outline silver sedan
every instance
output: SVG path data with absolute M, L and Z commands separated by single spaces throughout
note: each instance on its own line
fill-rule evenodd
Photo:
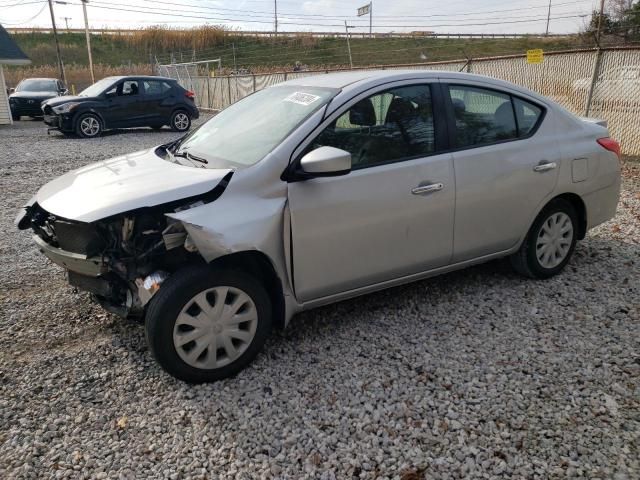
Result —
M 546 278 L 559 273 L 569 262 L 577 240 L 615 214 L 620 188 L 619 146 L 601 121 L 575 117 L 552 101 L 507 82 L 462 73 L 406 71 L 361 71 L 306 77 L 267 88 L 237 102 L 194 131 L 174 142 L 72 171 L 42 187 L 17 218 L 18 228 L 33 230 L 35 242 L 47 257 L 69 271 L 70 284 L 90 292 L 108 310 L 124 316 L 145 316 L 148 346 L 165 371 L 188 382 L 212 381 L 233 375 L 249 364 L 262 347 L 272 327 L 284 327 L 296 312 L 501 257 L 509 257 L 516 271 L 531 278 Z

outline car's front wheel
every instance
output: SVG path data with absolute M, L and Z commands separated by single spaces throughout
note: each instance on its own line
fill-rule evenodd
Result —
M 150 302 L 145 323 L 146 336 L 151 352 L 161 366 L 174 377 L 192 383 L 208 382 L 223 379 L 236 374 L 250 363 L 262 348 L 271 329 L 271 302 L 263 286 L 250 275 L 237 271 L 213 269 L 207 266 L 185 267 L 166 280 Z
M 578 221 L 575 209 L 568 201 L 561 199 L 556 199 L 549 203 L 536 218 L 518 252 L 511 256 L 511 264 L 518 273 L 533 278 L 548 278 L 560 272 L 570 260 L 576 245 L 578 230 Z
M 189 114 L 183 110 L 178 110 L 173 113 L 171 119 L 171 123 L 170 123 L 172 130 L 182 132 L 189 130 L 191 125 L 191 119 Z
M 80 136 L 86 138 L 93 138 L 99 136 L 102 131 L 102 123 L 100 119 L 97 115 L 90 113 L 85 113 L 80 116 L 77 121 L 76 128 L 76 133 Z

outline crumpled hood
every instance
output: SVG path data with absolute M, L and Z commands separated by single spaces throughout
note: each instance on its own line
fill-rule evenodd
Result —
M 46 101 L 46 104 L 50 106 L 56 106 L 73 101 L 76 102 L 84 102 L 93 101 L 97 99 L 94 97 L 76 96 L 70 95 L 66 95 L 53 98 Z
M 193 167 L 176 164 L 158 157 L 154 152 L 155 148 L 91 164 L 67 173 L 43 186 L 36 195 L 35 200 L 40 206 L 51 214 L 71 220 L 90 222 L 135 209 L 154 206 L 206 193 L 214 189 L 231 169 L 210 169 Z

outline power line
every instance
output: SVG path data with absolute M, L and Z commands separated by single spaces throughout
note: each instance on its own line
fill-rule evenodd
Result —
M 108 6 L 94 2 L 92 4 L 93 8 L 97 8 L 116 11 L 124 11 L 138 13 L 150 13 L 154 15 L 189 18 L 198 18 L 202 20 L 215 20 L 225 22 L 236 22 L 266 24 L 271 24 L 271 21 L 252 20 L 218 17 L 206 17 L 199 15 L 188 15 L 171 12 L 171 13 L 155 10 L 142 10 L 119 7 Z M 533 20 L 519 20 L 473 23 L 453 23 L 437 24 L 433 23 L 426 25 L 377 25 L 378 28 L 420 28 L 443 27 L 479 26 L 527 23 L 531 23 L 542 20 L 546 20 L 546 16 Z M 307 23 L 287 22 L 280 22 L 281 24 L 303 26 L 321 26 L 340 27 L 341 24 L 328 24 L 315 23 L 311 25 Z M 581 18 L 588 16 L 588 14 L 573 15 L 555 16 L 554 19 Z M 360 29 L 360 26 L 355 27 Z

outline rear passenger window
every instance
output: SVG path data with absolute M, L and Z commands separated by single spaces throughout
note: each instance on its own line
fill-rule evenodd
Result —
M 494 143 L 499 141 L 517 138 L 517 132 L 516 121 L 510 95 L 491 90 L 468 86 L 450 86 L 449 91 L 454 110 L 455 122 L 455 147 L 478 146 Z
M 162 81 L 146 80 L 143 82 L 145 87 L 145 91 L 147 95 L 158 95 L 163 94 L 171 90 L 171 86 L 169 83 Z
M 516 113 L 518 128 L 518 136 L 521 137 L 528 135 L 535 128 L 542 113 L 542 109 L 539 107 L 529 102 L 514 97 L 513 100 Z

